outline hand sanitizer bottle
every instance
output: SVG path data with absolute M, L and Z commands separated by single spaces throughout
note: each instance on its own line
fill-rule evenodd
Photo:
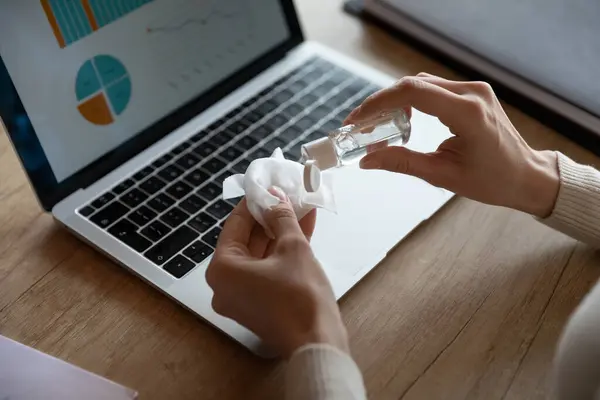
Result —
M 402 110 L 396 111 L 383 113 L 377 117 L 360 123 L 345 126 L 331 132 L 327 136 L 305 144 L 301 148 L 301 155 L 300 163 L 305 164 L 304 181 L 306 190 L 310 192 L 317 191 L 320 184 L 320 171 L 354 163 L 367 154 L 367 147 L 385 142 L 391 145 L 405 145 L 409 141 L 411 133 L 411 125 L 407 114 Z

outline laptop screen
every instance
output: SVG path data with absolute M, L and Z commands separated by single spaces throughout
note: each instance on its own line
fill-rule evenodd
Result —
M 0 0 L 0 56 L 10 79 L 0 77 L 0 96 L 5 101 L 11 83 L 18 96 L 56 182 L 60 183 L 101 157 L 232 76 L 291 37 L 284 1 L 274 0 L 58 0 L 24 1 Z

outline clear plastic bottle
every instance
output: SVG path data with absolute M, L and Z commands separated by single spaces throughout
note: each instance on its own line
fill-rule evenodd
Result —
M 345 126 L 331 132 L 327 136 L 305 144 L 301 148 L 301 157 L 300 162 L 305 165 L 305 186 L 308 191 L 316 191 L 315 186 L 320 186 L 320 171 L 354 163 L 367 154 L 368 147 L 379 143 L 386 142 L 390 145 L 405 145 L 409 141 L 411 133 L 411 125 L 407 114 L 402 110 L 383 113 L 377 117 L 360 123 Z

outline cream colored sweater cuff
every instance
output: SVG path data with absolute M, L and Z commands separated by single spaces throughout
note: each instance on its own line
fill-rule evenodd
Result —
M 286 373 L 286 400 L 362 400 L 367 398 L 363 380 L 361 372 L 351 357 L 347 354 L 330 345 L 312 344 L 303 347 L 295 352 L 290 361 Z
M 562 154 L 558 152 L 558 162 L 560 174 L 560 188 L 555 207 L 551 216 L 540 221 L 549 226 L 579 240 L 595 245 L 600 247 L 600 172 L 591 167 L 578 164 Z

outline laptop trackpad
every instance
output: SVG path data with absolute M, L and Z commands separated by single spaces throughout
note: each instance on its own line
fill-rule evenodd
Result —
M 344 291 L 370 269 L 383 259 L 389 250 L 422 222 L 428 218 L 452 197 L 451 193 L 432 186 L 418 179 L 398 174 L 379 171 L 364 171 L 354 167 L 348 167 L 335 171 L 335 192 L 338 211 L 336 215 L 320 209 L 316 229 L 313 239 L 313 248 L 317 257 L 325 268 L 331 281 L 337 286 L 337 282 L 341 280 L 340 287 L 335 287 L 336 293 Z

